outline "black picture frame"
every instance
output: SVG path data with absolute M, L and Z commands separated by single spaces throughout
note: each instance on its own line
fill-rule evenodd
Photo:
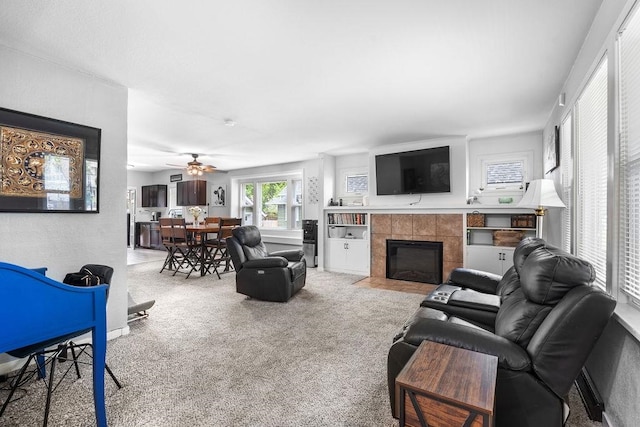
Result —
M 559 126 L 555 126 L 553 134 L 548 137 L 546 142 L 544 146 L 544 171 L 546 175 L 556 169 L 559 165 L 560 159 L 560 130 Z
M 0 108 L 0 212 L 43 213 L 99 213 L 100 153 L 101 129 L 13 110 Z
M 175 175 L 170 175 L 170 182 L 178 182 L 183 180 L 182 174 L 173 174 Z

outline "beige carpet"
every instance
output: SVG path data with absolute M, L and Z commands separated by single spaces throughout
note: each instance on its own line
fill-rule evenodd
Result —
M 157 299 L 149 318 L 132 324 L 131 334 L 109 342 L 107 361 L 125 387 L 119 391 L 107 376 L 107 412 L 110 426 L 394 426 L 398 424 L 390 415 L 386 385 L 386 356 L 393 336 L 422 300 L 420 295 L 351 286 L 360 277 L 320 272 L 310 268 L 306 287 L 287 304 L 249 300 L 235 292 L 233 272 L 219 280 L 213 276 L 188 278 L 158 273 L 161 263 L 149 262 L 127 267 L 130 291 L 135 300 Z M 86 366 L 81 381 L 70 375 L 55 393 L 49 426 L 94 426 L 91 390 L 90 367 Z M 0 426 L 40 426 L 45 392 L 38 381 L 25 386 L 19 395 L 24 397 L 10 405 L 7 413 L 0 420 Z M 579 401 L 572 403 L 571 426 L 591 425 L 577 417 L 583 410 Z

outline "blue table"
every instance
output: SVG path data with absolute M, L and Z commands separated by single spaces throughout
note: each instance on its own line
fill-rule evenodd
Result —
M 98 427 L 107 427 L 105 400 L 104 379 L 106 347 L 106 302 L 107 284 L 90 287 L 77 287 L 67 285 L 44 276 L 41 271 L 36 271 L 0 261 L 0 353 L 6 352 L 74 333 L 90 330 L 92 334 L 93 354 L 93 387 L 96 422 Z

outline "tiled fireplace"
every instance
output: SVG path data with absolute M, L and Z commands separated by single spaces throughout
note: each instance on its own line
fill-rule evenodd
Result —
M 443 280 L 447 278 L 452 269 L 463 266 L 463 214 L 372 214 L 371 219 L 371 276 L 383 278 L 387 276 L 386 272 L 387 258 L 387 239 L 399 240 L 418 241 L 443 242 Z

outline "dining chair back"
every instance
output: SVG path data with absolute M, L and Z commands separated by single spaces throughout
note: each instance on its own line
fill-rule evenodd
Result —
M 160 218 L 160 227 L 163 244 L 167 250 L 167 257 L 163 266 L 160 272 L 167 268 L 174 271 L 174 276 L 179 272 L 186 273 L 188 278 L 190 274 L 198 268 L 198 252 L 200 247 L 193 237 L 188 234 L 186 227 L 186 223 L 184 218 Z
M 228 271 L 232 268 L 231 259 L 227 251 L 226 238 L 232 236 L 232 230 L 242 225 L 242 218 L 220 218 L 219 226 L 219 230 L 215 239 L 207 240 L 207 249 L 209 252 L 209 257 L 210 261 L 207 267 L 210 269 L 213 268 L 214 272 L 220 277 L 218 267 L 223 263 L 225 264 L 224 271 Z

